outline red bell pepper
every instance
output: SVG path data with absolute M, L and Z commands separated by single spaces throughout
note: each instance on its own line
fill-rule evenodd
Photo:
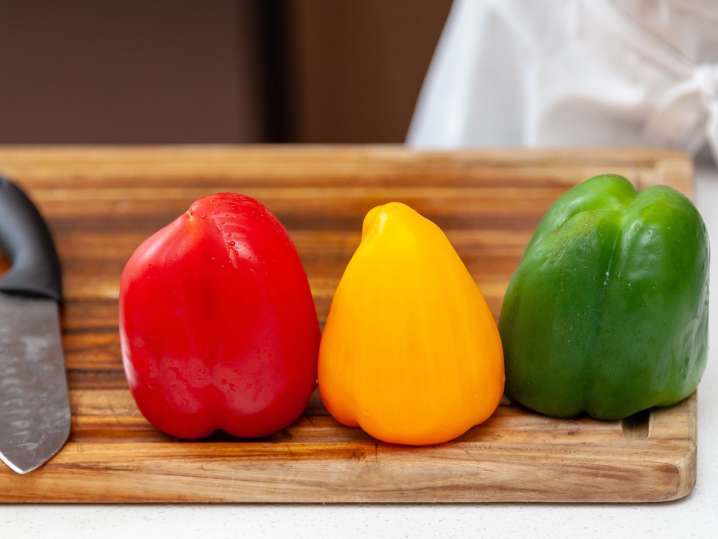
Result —
M 320 331 L 307 277 L 295 248 L 282 224 L 262 205 L 250 197 L 224 192 L 194 202 L 189 210 L 141 244 L 128 261 L 121 278 L 120 305 L 120 333 L 124 367 L 131 392 L 141 412 L 157 429 L 179 438 L 191 439 L 204 438 L 218 429 L 239 437 L 266 436 L 287 426 L 302 413 L 315 386 Z

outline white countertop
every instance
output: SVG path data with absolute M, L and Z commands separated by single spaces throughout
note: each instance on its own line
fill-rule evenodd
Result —
M 324 506 L 314 505 L 130 506 L 10 505 L 0 506 L 0 539 L 85 539 L 123 539 L 149 536 L 174 538 L 205 537 L 214 539 L 255 537 L 370 538 L 393 537 L 490 537 L 494 539 L 530 536 L 536 538 L 569 536 L 588 537 L 640 537 L 661 538 L 716 537 L 718 526 L 718 389 L 718 363 L 713 352 L 718 338 L 718 301 L 712 301 L 710 314 L 711 356 L 699 390 L 698 409 L 698 479 L 693 495 L 681 501 L 662 504 L 627 505 L 503 504 L 468 505 L 358 505 Z M 718 171 L 701 171 L 698 175 L 697 201 L 709 228 L 714 256 L 710 282 L 718 282 Z

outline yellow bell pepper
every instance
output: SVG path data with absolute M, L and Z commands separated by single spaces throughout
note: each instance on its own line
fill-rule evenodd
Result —
M 319 385 L 323 403 L 337 421 L 348 426 L 358 426 L 376 438 L 387 442 L 414 445 L 434 444 L 451 440 L 488 418 L 498 406 L 504 387 L 504 361 L 498 329 L 483 296 L 448 239 L 439 227 L 406 205 L 395 202 L 373 208 L 364 219 L 361 242 L 348 265 L 335 293 L 322 337 L 319 362 Z

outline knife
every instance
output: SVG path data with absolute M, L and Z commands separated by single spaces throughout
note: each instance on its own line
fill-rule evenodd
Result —
M 61 269 L 58 256 L 48 227 L 38 210 L 22 190 L 9 180 L 0 175 L 0 248 L 11 263 L 10 269 L 0 276 L 0 459 L 13 471 L 22 474 L 38 468 L 63 447 L 69 435 L 71 418 L 59 323 L 59 303 L 62 297 Z

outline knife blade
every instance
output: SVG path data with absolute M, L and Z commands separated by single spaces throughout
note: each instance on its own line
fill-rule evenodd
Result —
M 11 181 L 0 176 L 0 247 L 12 263 L 9 270 L 0 277 L 0 458 L 9 468 L 18 473 L 27 473 L 41 466 L 63 447 L 70 433 L 71 416 L 59 321 L 59 303 L 62 297 L 60 262 L 49 229 L 39 212 L 27 196 Z

